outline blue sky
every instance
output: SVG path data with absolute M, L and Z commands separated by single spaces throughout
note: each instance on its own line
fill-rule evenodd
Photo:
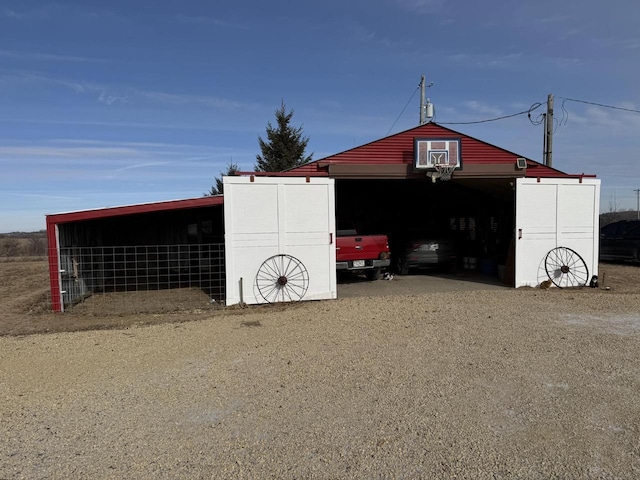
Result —
M 0 232 L 39 230 L 45 227 L 44 214 L 111 206 L 201 196 L 231 159 L 243 170 L 253 170 L 258 144 L 282 99 L 295 113 L 292 122 L 310 137 L 308 151 L 317 159 L 418 125 L 418 92 L 405 108 L 423 73 L 434 84 L 427 93 L 436 107 L 436 123 L 484 120 L 523 111 L 555 94 L 554 167 L 570 173 L 596 173 L 602 180 L 601 210 L 636 208 L 635 188 L 640 188 L 640 114 L 568 101 L 564 97 L 640 110 L 640 7 L 635 0 L 495 1 L 396 0 L 254 1 L 81 0 L 48 2 L 0 0 Z M 448 127 L 541 161 L 543 131 L 524 115 L 501 121 Z

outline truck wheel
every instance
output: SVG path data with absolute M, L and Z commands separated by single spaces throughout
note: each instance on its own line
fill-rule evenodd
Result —
M 366 275 L 368 280 L 370 281 L 374 281 L 379 279 L 381 271 L 380 268 L 375 268 L 367 271 Z
M 407 264 L 404 260 L 400 259 L 398 262 L 397 267 L 398 274 L 403 275 L 408 275 L 409 271 L 409 268 Z

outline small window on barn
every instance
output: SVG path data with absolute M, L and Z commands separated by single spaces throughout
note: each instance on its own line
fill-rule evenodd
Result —
M 198 227 L 197 223 L 193 223 L 188 225 L 187 230 L 188 237 L 193 238 L 197 238 L 198 234 Z

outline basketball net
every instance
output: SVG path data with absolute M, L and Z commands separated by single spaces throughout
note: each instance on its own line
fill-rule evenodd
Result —
M 436 179 L 440 179 L 442 181 L 447 181 L 451 179 L 453 171 L 456 169 L 456 164 L 442 163 L 434 164 L 435 173 L 432 176 L 432 182 L 435 183 Z

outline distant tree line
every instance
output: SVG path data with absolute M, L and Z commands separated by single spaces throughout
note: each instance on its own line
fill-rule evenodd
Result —
M 0 234 L 0 257 L 13 257 L 36 256 L 47 256 L 47 243 L 46 234 L 43 230 L 39 232 L 25 233 L 18 233 Z
M 631 210 L 616 211 L 612 211 L 600 214 L 600 228 L 601 228 L 611 223 L 622 220 L 638 220 L 638 214 L 637 210 Z

